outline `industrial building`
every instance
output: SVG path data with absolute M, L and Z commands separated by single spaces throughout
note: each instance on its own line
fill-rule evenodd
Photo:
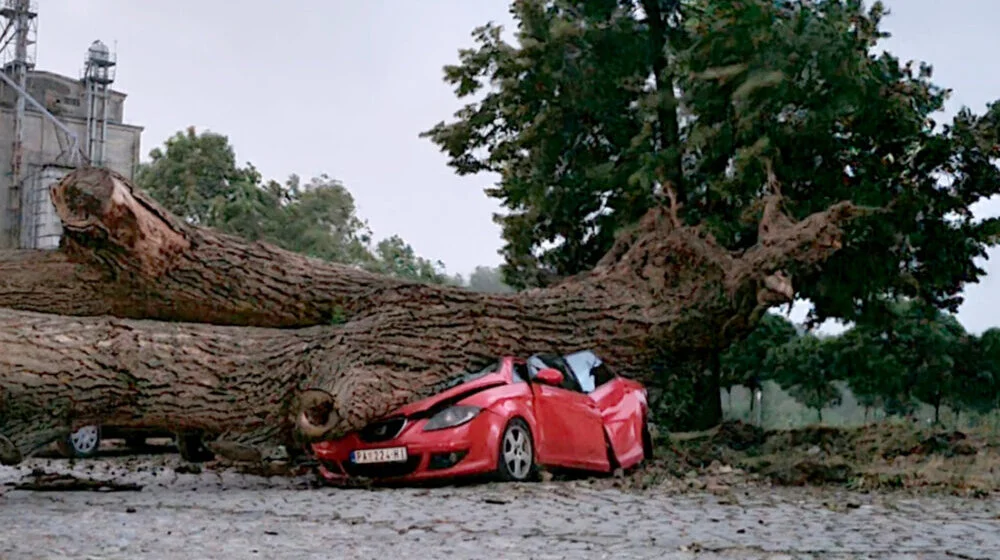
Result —
M 102 41 L 95 41 L 87 48 L 79 79 L 35 69 L 35 54 L 38 6 L 30 0 L 0 0 L 0 67 L 2 71 L 0 78 L 0 249 L 21 248 L 57 248 L 62 228 L 50 201 L 49 187 L 81 163 L 107 167 L 132 179 L 140 158 L 141 127 L 124 123 L 125 94 L 112 88 L 117 67 L 116 55 Z

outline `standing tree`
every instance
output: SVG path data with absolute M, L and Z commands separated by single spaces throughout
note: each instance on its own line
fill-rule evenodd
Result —
M 889 400 L 897 398 L 905 392 L 905 383 L 906 371 L 898 359 L 894 350 L 888 342 L 889 338 L 885 332 L 870 328 L 866 325 L 859 325 L 848 330 L 837 339 L 837 367 L 843 374 L 851 391 L 865 410 L 865 418 L 868 419 L 873 409 L 885 406 Z
M 470 289 L 478 292 L 491 293 L 509 293 L 514 290 L 505 284 L 503 280 L 502 273 L 499 269 L 485 266 L 477 266 L 474 271 L 470 274 L 468 285 Z
M 449 280 L 443 272 L 444 263 L 430 261 L 417 255 L 411 246 L 403 241 L 399 236 L 393 236 L 379 242 L 376 247 L 375 254 L 375 264 L 369 269 L 382 273 L 425 282 L 438 283 L 445 283 Z
M 503 227 L 506 281 L 516 287 L 547 285 L 591 268 L 612 246 L 616 233 L 627 230 L 656 201 L 657 193 L 670 192 L 684 208 L 687 223 L 702 223 L 724 247 L 738 251 L 758 244 L 761 186 L 767 179 L 766 157 L 780 170 L 785 211 L 797 219 L 844 199 L 887 210 L 851 224 L 847 244 L 825 267 L 795 270 L 804 280 L 796 296 L 813 302 L 812 319 L 868 320 L 898 296 L 918 297 L 944 309 L 956 309 L 963 285 L 984 274 L 975 261 L 996 238 L 1000 219 L 974 220 L 970 207 L 1000 191 L 997 139 L 1000 105 L 992 105 L 983 117 L 962 109 L 949 126 L 935 127 L 934 114 L 942 109 L 947 91 L 931 83 L 929 66 L 903 63 L 889 53 L 876 53 L 884 7 L 877 1 L 867 10 L 856 0 L 821 2 L 757 0 L 625 1 L 513 1 L 511 9 L 518 26 L 515 44 L 503 41 L 499 27 L 490 24 L 474 31 L 475 48 L 460 51 L 459 64 L 445 67 L 445 76 L 460 98 L 475 98 L 448 123 L 441 122 L 424 133 L 448 155 L 450 164 L 459 174 L 496 173 L 500 181 L 486 192 L 501 202 L 508 212 L 496 218 Z M 693 406 L 702 408 L 718 389 L 709 387 Z
M 791 342 L 797 337 L 798 333 L 794 325 L 782 316 L 769 312 L 763 318 L 758 326 L 744 339 L 730 346 L 721 356 L 723 385 L 727 390 L 737 385 L 745 387 L 751 391 L 750 411 L 754 410 L 754 397 L 757 391 L 761 391 L 763 382 L 769 377 L 769 365 L 768 358 L 779 348 Z
M 266 241 L 288 250 L 329 261 L 354 265 L 376 272 L 434 283 L 444 283 L 449 280 L 442 271 L 443 263 L 434 263 L 418 255 L 410 245 L 396 235 L 383 240 L 371 248 L 372 236 L 368 225 L 357 216 L 354 198 L 342 183 L 324 174 L 304 183 L 294 174 L 283 184 L 273 181 L 263 184 L 259 173 L 249 164 L 245 169 L 237 166 L 234 151 L 225 136 L 209 132 L 197 133 L 192 127 L 185 132 L 179 132 L 150 153 L 151 161 L 141 166 L 136 179 L 137 185 L 168 210 L 191 224 L 209 227 L 253 241 Z
M 271 181 L 265 188 L 275 194 L 281 205 L 275 213 L 268 240 L 284 248 L 313 257 L 340 263 L 369 266 L 375 261 L 369 247 L 371 241 L 371 233 L 366 223 L 357 216 L 355 203 L 352 195 L 343 184 L 325 175 L 315 177 L 303 184 L 298 176 L 292 175 L 283 186 Z
M 835 382 L 843 380 L 836 363 L 836 338 L 821 338 L 811 334 L 806 334 L 778 348 L 769 356 L 768 365 L 773 372 L 773 378 L 779 385 L 801 403 L 816 411 L 818 421 L 823 422 L 822 409 L 834 405 L 841 403 L 842 395 Z
M 896 411 L 912 413 L 918 400 L 934 407 L 936 422 L 939 418 L 940 407 L 952 400 L 957 394 L 955 357 L 966 331 L 952 316 L 944 314 L 934 307 L 915 300 L 901 300 L 888 305 L 877 323 L 862 324 L 854 328 L 852 336 L 844 337 L 850 344 L 844 357 L 853 370 L 848 378 L 864 376 L 870 366 L 873 378 L 863 382 L 864 386 L 878 389 L 889 412 Z M 862 383 L 859 379 L 854 379 L 855 384 Z
M 996 409 L 998 404 L 998 378 L 995 373 L 996 368 L 988 354 L 992 351 L 990 338 L 995 337 L 991 329 L 979 337 L 965 332 L 959 339 L 956 346 L 950 350 L 954 360 L 954 370 L 952 374 L 954 381 L 954 393 L 949 401 L 949 405 L 955 413 L 955 422 L 957 426 L 963 412 L 986 414 Z
M 964 329 L 953 316 L 944 314 L 936 309 L 910 302 L 898 306 L 898 319 L 894 328 L 897 358 L 904 368 L 910 394 L 934 409 L 934 423 L 940 423 L 940 410 L 943 405 L 959 405 L 964 381 L 956 375 L 959 354 L 968 350 L 962 344 L 967 335 Z
M 193 126 L 184 131 L 178 132 L 164 142 L 163 148 L 155 148 L 149 153 L 151 162 L 140 165 L 136 175 L 136 184 L 144 189 L 168 211 L 192 224 L 215 228 L 256 240 L 264 237 L 264 231 L 257 228 L 273 221 L 279 200 L 275 193 L 258 189 L 261 177 L 251 165 L 241 169 L 236 162 L 235 153 L 226 136 L 210 132 L 198 133 Z M 252 219 L 240 220 L 238 218 L 251 215 Z
M 1000 328 L 994 327 L 983 332 L 975 341 L 976 359 L 971 366 L 967 366 L 967 371 L 973 372 L 968 376 L 964 392 L 966 405 L 979 412 L 994 411 L 1000 408 Z

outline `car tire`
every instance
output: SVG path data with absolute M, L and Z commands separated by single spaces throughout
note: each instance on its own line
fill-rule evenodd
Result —
M 100 448 L 101 436 L 100 426 L 94 425 L 84 426 L 60 439 L 57 443 L 58 450 L 65 458 L 89 458 L 95 456 L 98 452 Z
M 649 428 L 648 421 L 644 420 L 642 424 L 642 440 L 644 460 L 648 461 L 653 459 L 654 453 L 654 448 L 651 433 Z
M 614 475 L 621 466 L 614 451 L 611 441 L 606 432 L 604 436 L 606 450 L 607 460 L 609 464 L 609 470 L 607 474 Z
M 497 472 L 499 479 L 506 482 L 523 482 L 535 479 L 537 472 L 537 466 L 535 460 L 535 450 L 530 428 L 522 418 L 513 418 L 507 424 L 501 436 L 499 446 Z
M 175 435 L 176 445 L 181 458 L 186 461 L 194 463 L 205 462 L 212 460 L 215 455 L 206 446 L 201 433 L 179 433 Z

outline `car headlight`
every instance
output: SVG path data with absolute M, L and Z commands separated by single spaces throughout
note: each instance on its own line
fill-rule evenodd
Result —
M 431 431 L 454 427 L 467 423 L 477 416 L 483 410 L 479 407 L 473 406 L 452 406 L 441 411 L 434 415 L 427 423 L 424 428 L 424 431 Z

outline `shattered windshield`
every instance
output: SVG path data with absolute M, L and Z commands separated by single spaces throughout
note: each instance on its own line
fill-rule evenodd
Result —
M 474 381 L 499 370 L 500 363 L 496 361 L 481 369 L 461 374 L 442 384 L 440 390 L 442 391 L 467 383 Z

